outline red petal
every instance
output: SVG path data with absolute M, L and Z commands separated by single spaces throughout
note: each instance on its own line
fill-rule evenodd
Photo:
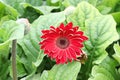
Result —
M 55 30 L 55 27 L 54 26 L 50 26 L 51 31 L 52 30 Z
M 69 22 L 65 27 L 66 30 L 72 29 L 73 23 L 71 22 Z
M 48 33 L 49 33 L 49 30 L 42 30 L 42 32 L 43 34 Z
M 71 48 L 69 48 L 70 53 L 73 59 L 76 59 L 76 55 L 74 50 Z
M 55 58 L 59 55 L 60 55 L 60 50 L 58 50 L 57 47 L 55 51 L 53 51 L 54 53 L 52 57 Z
M 82 43 L 84 41 L 80 38 L 73 38 L 71 39 L 70 39 L 73 43 L 76 42 Z
M 83 32 L 82 31 L 79 31 L 75 33 L 78 34 L 83 35 Z
M 65 29 L 63 28 L 65 28 L 63 23 L 61 23 L 59 27 L 63 30 Z
M 81 49 L 78 49 L 76 52 L 77 55 L 79 56 L 83 53 Z
M 85 36 L 80 37 L 84 40 L 88 40 L 89 39 Z
M 58 54 L 58 59 L 61 59 L 63 55 L 64 52 L 61 50 L 59 56 Z
M 77 26 L 73 27 L 73 30 L 76 32 L 79 28 L 80 27 Z

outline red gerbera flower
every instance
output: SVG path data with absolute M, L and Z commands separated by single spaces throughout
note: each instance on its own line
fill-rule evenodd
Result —
M 72 22 L 69 23 L 65 26 L 62 22 L 59 27 L 56 28 L 52 26 L 51 25 L 50 30 L 42 30 L 43 35 L 40 37 L 43 38 L 43 41 L 38 44 L 41 44 L 41 49 L 43 49 L 45 54 L 47 54 L 50 58 L 55 59 L 57 64 L 60 64 L 67 63 L 67 61 L 77 60 L 77 57 L 80 57 L 83 53 L 84 52 L 80 49 L 83 47 L 83 42 L 88 39 L 86 36 L 83 36 L 83 32 L 82 31 L 78 31 L 78 27 L 73 27 L 73 26 Z

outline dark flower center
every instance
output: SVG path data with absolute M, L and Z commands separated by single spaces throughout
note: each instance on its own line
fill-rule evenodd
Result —
M 64 49 L 68 47 L 69 45 L 69 40 L 68 39 L 64 37 L 61 37 L 56 40 L 56 44 L 59 48 Z

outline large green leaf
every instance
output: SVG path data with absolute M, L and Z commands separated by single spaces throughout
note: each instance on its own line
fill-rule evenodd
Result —
M 72 6 L 77 6 L 78 3 L 82 1 L 83 0 L 64 0 L 63 4 L 65 7 Z
M 82 27 L 85 27 L 85 21 L 88 19 L 94 18 L 98 16 L 102 16 L 101 15 L 97 9 L 91 5 L 86 2 L 82 2 L 79 4 L 78 5 L 73 13 L 72 15 L 71 13 L 71 15 L 67 17 L 67 21 L 70 22 L 71 20 L 74 24 L 75 25 Z
M 118 8 L 119 10 L 119 0 L 64 0 L 63 4 L 65 7 L 72 6 L 77 6 L 80 2 L 84 1 L 88 2 L 97 8 L 102 14 L 106 14 L 112 12 L 116 9 Z M 118 7 L 117 5 L 118 2 Z
M 0 27 L 0 30 L 1 32 L 0 32 L 0 37 L 2 41 L 2 43 L 0 44 L 0 52 L 1 52 L 1 55 L 3 53 L 3 54 L 7 54 L 7 52 L 6 52 L 8 49 L 7 49 L 9 47 L 9 44 L 8 44 L 11 41 L 15 39 L 20 39 L 23 38 L 24 35 L 24 25 L 23 24 L 18 24 L 18 23 L 16 23 L 16 21 L 12 21 L 12 20 L 4 22 L 3 25 Z M 7 48 L 4 47 L 7 47 Z M 3 35 L 3 34 L 5 34 Z M 5 51 L 6 50 L 6 51 Z
M 20 62 L 21 58 L 20 60 L 19 56 L 17 56 L 17 65 L 16 63 L 17 67 L 17 77 L 22 77 L 26 75 L 27 75 L 27 73 L 24 67 L 24 65 Z M 10 67 L 10 75 L 12 78 L 13 73 L 12 75 L 12 64 Z
M 70 63 L 62 65 L 56 65 L 49 71 L 44 71 L 42 74 L 40 79 L 37 80 L 76 80 L 76 78 L 81 66 L 79 62 L 73 62 L 71 63 Z
M 32 22 L 40 16 L 40 15 L 47 14 L 51 13 L 51 11 L 59 8 L 60 7 L 50 6 L 32 6 L 31 4 L 25 3 L 23 4 L 22 5 L 23 9 L 24 7 L 24 14 L 23 12 L 22 17 L 24 17 L 28 18 L 30 22 Z
M 1 68 L 0 75 L 0 80 L 9 80 L 7 76 L 8 76 L 10 63 L 10 60 L 8 59 L 9 55 L 10 44 L 12 40 L 17 39 L 23 38 L 24 34 L 24 25 L 16 23 L 16 21 L 13 21 L 12 20 L 4 22 L 2 26 L 0 28 L 0 38 L 2 41 L 2 43 L 0 43 L 0 70 Z
M 87 80 L 119 80 L 120 78 L 120 76 L 118 75 L 120 75 L 117 71 L 115 67 L 116 67 L 117 63 L 117 62 L 112 59 L 109 58 L 111 57 L 107 57 L 101 64 L 97 65 L 96 65 L 92 68 L 92 72 L 91 77 Z
M 94 57 L 102 56 L 103 53 L 104 57 L 103 60 L 106 56 L 106 52 L 104 51 L 108 45 L 109 45 L 114 41 L 118 39 L 118 33 L 116 31 L 116 27 L 115 29 L 116 24 L 113 18 L 111 17 L 113 16 L 108 15 L 104 16 L 99 13 L 97 9 L 96 9 L 91 5 L 86 2 L 82 2 L 79 4 L 78 5 L 74 12 L 69 16 L 68 17 L 67 21 L 71 21 L 74 22 L 74 25 L 79 25 L 81 27 L 85 27 L 85 32 L 89 39 L 87 42 L 86 40 L 85 47 L 87 49 L 89 53 L 94 55 Z M 100 60 L 102 60 L 101 58 Z
M 15 8 L 16 6 L 17 8 L 19 4 L 20 6 L 20 3 L 29 3 L 34 6 L 40 6 L 42 4 L 42 0 L 33 0 L 35 1 L 31 0 L 3 0 L 3 2 L 4 2 L 14 7 Z
M 6 59 L 8 58 L 3 56 L 5 55 L 1 55 L 0 53 L 0 80 L 9 80 L 8 77 L 9 71 L 9 67 L 10 61 Z
M 112 13 L 112 15 L 117 23 L 118 24 L 120 24 L 120 17 L 119 19 L 120 15 L 120 12 L 114 12 L 116 13 Z
M 114 44 L 114 48 L 115 54 L 113 56 L 116 61 L 119 62 L 119 66 L 120 64 L 120 48 L 119 44 Z M 120 75 L 120 67 L 118 67 L 118 71 Z
M 120 4 L 120 0 L 118 0 L 118 1 L 114 9 L 115 12 L 119 12 L 120 10 L 120 6 L 119 8 Z
M 24 53 L 23 52 L 21 57 L 20 55 L 18 56 L 17 54 L 17 75 L 18 77 L 22 77 L 26 75 L 28 76 L 25 77 L 21 79 L 25 80 L 23 79 L 28 80 L 35 75 L 36 68 L 40 65 L 43 59 L 44 55 L 43 53 L 42 55 L 42 52 L 37 53 L 39 54 L 35 62 L 32 62 L 32 64 L 28 62 L 28 61 Z M 32 73 L 28 73 L 28 71 L 25 71 L 29 69 L 29 65 L 31 65 L 33 70 Z M 10 75 L 12 76 L 12 68 L 10 71 Z M 18 54 L 21 54 L 19 51 Z M 27 69 L 26 70 L 26 68 L 27 68 Z M 29 70 L 29 72 L 30 72 L 30 71 Z
M 26 9 L 30 8 L 35 10 L 37 13 L 42 14 L 43 14 L 39 9 L 35 8 L 35 6 L 30 5 L 32 4 L 27 3 L 23 3 L 22 6 Z
M 16 19 L 18 15 L 18 13 L 15 9 L 8 5 L 4 3 L 0 2 L 0 18 L 4 17 L 2 16 L 10 15 L 12 17 L 10 18 Z
M 15 20 L 18 16 L 19 15 L 17 11 L 15 9 L 8 5 L 4 3 L 3 4 L 0 0 L 0 25 L 5 21 L 12 19 Z
M 1 0 L 5 3 L 6 3 L 11 6 L 15 8 L 20 14 L 20 16 L 24 15 L 27 11 L 23 8 L 23 4 L 31 4 L 33 6 L 38 6 L 42 5 L 42 0 L 33 0 L 35 1 L 31 0 Z M 31 11 L 32 13 L 31 14 L 35 13 Z M 36 13 L 36 15 L 37 15 L 37 14 Z M 27 15 L 26 14 L 26 16 L 27 16 Z M 32 14 L 32 16 L 33 16 L 33 15 Z
M 33 0 L 35 1 L 31 0 L 26 0 L 26 3 L 29 3 L 34 6 L 38 6 L 42 5 L 42 1 L 44 0 Z
M 40 10 L 43 14 L 47 14 L 51 13 L 52 10 L 57 9 L 60 7 L 48 6 L 38 6 L 40 7 L 35 7 L 35 8 Z
M 59 6 L 60 1 L 63 1 L 61 0 L 46 0 L 47 4 L 47 5 L 52 6 Z
M 64 0 L 63 3 L 63 4 L 65 7 L 72 6 L 77 6 L 80 2 L 85 1 L 86 1 L 95 6 L 96 6 L 98 0 Z
M 101 51 L 106 49 L 106 47 L 112 43 L 114 41 L 118 39 L 119 39 L 119 37 L 115 27 L 116 25 L 116 24 L 113 18 L 111 17 L 113 16 L 107 15 L 105 16 L 103 16 L 95 18 L 91 20 L 87 20 L 86 23 L 87 31 L 86 29 L 86 34 L 89 38 L 89 39 L 85 44 L 86 49 L 92 54 L 95 56 L 102 56 L 99 54 L 103 54 L 102 53 Z M 97 60 L 96 62 L 98 63 Z M 102 60 L 101 58 L 100 60 Z M 96 53 L 97 52 L 99 53 Z
M 113 16 L 107 15 L 105 16 L 103 16 L 95 18 L 91 20 L 86 21 L 86 25 L 87 29 L 86 31 L 88 36 L 89 36 L 89 40 L 91 40 L 91 44 L 89 41 L 90 45 L 86 47 L 88 48 L 86 49 L 90 49 L 90 47 L 94 47 L 101 48 L 105 49 L 111 42 L 118 39 L 118 35 L 116 31 L 116 27 L 115 29 L 116 24 L 112 17 Z M 97 46 L 94 46 L 95 45 Z
M 50 13 L 53 9 L 58 9 L 58 7 L 50 6 L 33 6 L 27 3 L 23 3 L 25 4 L 22 4 L 25 9 L 29 8 L 34 9 L 37 13 L 42 14 L 46 14 Z
M 9 49 L 10 41 L 6 41 L 6 42 L 0 44 L 0 54 L 1 58 L 5 58 L 5 60 L 7 60 L 9 52 L 10 47 Z M 0 62 L 1 63 L 5 62 L 6 61 L 1 61 L 3 62 Z M 1 66 L 3 67 L 2 64 Z M 1 69 L 2 69 L 2 68 L 1 67 Z M 4 72 L 4 71 L 3 70 L 3 72 Z
M 16 55 L 17 53 L 16 57 L 16 61 L 17 71 L 17 77 L 22 77 L 26 75 L 27 75 L 26 69 L 25 68 L 22 62 L 20 61 L 24 59 L 25 62 L 26 59 L 23 58 L 25 58 L 24 52 L 22 48 L 18 45 L 17 46 L 16 52 L 17 50 Z M 12 65 L 10 65 L 10 75 L 12 78 Z
M 83 66 L 82 67 L 80 75 L 82 75 L 81 78 L 81 79 L 85 78 L 83 79 L 87 80 L 87 78 L 88 78 L 91 71 L 91 69 L 93 65 L 94 64 L 98 64 L 102 62 L 106 57 L 107 56 L 107 52 L 105 50 L 107 47 L 109 45 L 115 41 L 119 39 L 118 32 L 117 34 L 116 27 L 116 23 L 111 15 L 101 15 L 97 9 L 91 5 L 86 2 L 81 2 L 77 7 L 73 13 L 74 14 L 68 15 L 67 21 L 70 22 L 71 20 L 74 24 L 75 25 L 81 26 L 79 27 L 82 29 L 84 29 L 85 33 L 88 37 L 89 40 L 85 42 L 85 49 L 84 49 L 88 55 L 88 59 L 85 65 Z M 86 72 L 86 74 L 82 74 L 85 72 Z
M 118 3 L 119 0 L 102 0 L 100 1 L 98 0 L 97 6 L 96 6 L 98 9 L 102 14 L 106 14 L 114 11 L 115 8 L 117 3 Z
M 109 14 L 108 16 L 104 16 L 98 17 L 92 20 L 88 20 L 88 22 L 86 22 L 87 26 L 86 24 L 87 28 L 87 34 L 89 38 L 89 41 L 86 42 L 85 45 L 86 48 L 90 54 L 90 56 L 94 56 L 91 58 L 94 62 L 94 63 L 98 64 L 106 57 L 107 53 L 105 51 L 106 47 L 111 44 L 111 43 L 119 38 L 115 27 L 116 25 L 115 21 L 113 19 Z M 106 53 L 101 52 L 103 51 Z
M 23 7 L 23 14 L 22 12 L 21 17 L 27 18 L 29 21 L 31 23 L 41 15 L 43 14 L 41 11 L 30 4 L 26 3 L 24 3 L 20 5 L 22 6 L 20 7 Z
M 19 80 L 40 80 L 40 74 L 38 73 L 39 74 L 34 74 L 33 76 L 33 74 L 28 76 L 21 79 Z
M 43 16 L 41 16 L 36 20 L 35 21 L 31 26 L 31 30 L 23 39 L 19 41 L 19 43 L 23 50 L 24 50 L 25 56 L 22 61 L 22 62 L 24 65 L 26 69 L 29 74 L 35 71 L 36 70 L 36 66 L 40 66 L 39 65 L 35 65 L 39 62 L 37 59 L 39 55 L 43 55 L 41 56 L 44 57 L 42 50 L 41 52 L 40 49 L 39 43 L 40 41 L 40 37 L 42 34 L 41 35 L 41 30 L 46 29 L 47 29 L 52 25 L 57 26 L 57 25 L 65 20 L 65 16 L 63 12 L 59 13 L 55 13 Z M 40 51 L 40 53 L 38 52 Z

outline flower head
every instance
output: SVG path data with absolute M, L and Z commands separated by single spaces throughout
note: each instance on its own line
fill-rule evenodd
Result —
M 78 27 L 74 27 L 72 23 L 73 22 L 68 23 L 66 26 L 62 23 L 56 28 L 52 26 L 50 26 L 50 30 L 42 30 L 43 35 L 40 37 L 43 38 L 43 42 L 42 40 L 39 44 L 41 45 L 41 49 L 43 49 L 45 54 L 47 54 L 50 58 L 55 59 L 57 64 L 63 64 L 68 62 L 69 61 L 77 60 L 77 57 L 80 57 L 83 53 L 84 52 L 80 49 L 83 47 L 83 42 L 88 39 L 86 36 L 84 36 L 82 31 L 78 31 Z

